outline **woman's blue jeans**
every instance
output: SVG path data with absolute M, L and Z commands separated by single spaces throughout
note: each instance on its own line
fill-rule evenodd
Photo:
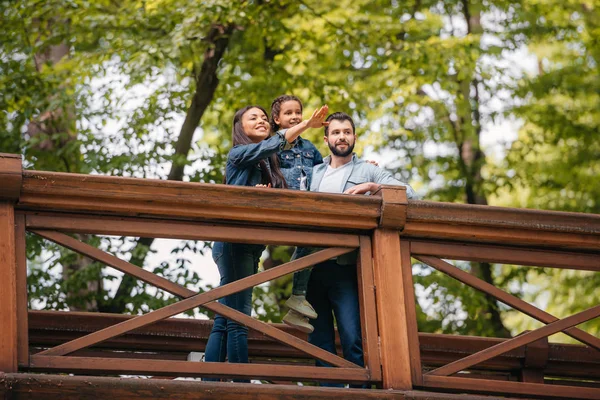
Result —
M 227 319 L 217 314 L 214 319 L 214 324 L 205 351 L 205 362 L 224 362 L 227 358 L 230 363 L 248 363 L 247 327 Z M 221 277 L 220 282 L 221 286 L 252 275 L 257 272 L 259 259 L 266 246 L 218 242 L 213 244 L 213 258 L 218 268 Z M 251 315 L 252 305 L 252 287 L 220 299 L 219 302 L 247 315 Z M 236 382 L 250 382 L 247 380 L 236 380 Z

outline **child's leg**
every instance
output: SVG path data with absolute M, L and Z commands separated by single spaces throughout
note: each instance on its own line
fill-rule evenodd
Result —
M 308 268 L 294 273 L 293 280 L 292 294 L 298 296 L 306 296 L 306 294 L 312 268 Z
M 304 316 L 312 319 L 317 318 L 317 314 L 311 305 L 307 302 L 305 298 L 312 268 L 308 268 L 294 273 L 293 280 L 292 295 L 285 304 L 289 308 Z M 308 254 L 310 249 L 299 247 L 295 249 L 292 260 L 298 259 Z

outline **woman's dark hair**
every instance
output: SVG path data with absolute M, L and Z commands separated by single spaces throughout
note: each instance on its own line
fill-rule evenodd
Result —
M 277 188 L 288 188 L 284 177 L 280 169 L 280 165 L 276 152 L 269 157 L 269 167 L 264 159 L 259 162 L 261 173 L 261 183 L 266 185 L 271 184 L 272 187 Z M 255 105 L 251 105 L 242 108 L 236 112 L 233 120 L 232 137 L 233 146 L 240 145 L 245 145 L 253 143 L 244 130 L 242 122 L 243 115 L 249 110 L 253 108 L 258 108 L 268 117 L 266 110 L 263 107 Z
M 281 104 L 287 101 L 296 101 L 299 103 L 301 111 L 303 110 L 303 105 L 299 98 L 295 96 L 291 95 L 280 95 L 272 102 L 271 107 L 271 127 L 274 132 L 278 131 L 280 127 L 274 120 L 275 116 L 279 116 L 281 109 Z

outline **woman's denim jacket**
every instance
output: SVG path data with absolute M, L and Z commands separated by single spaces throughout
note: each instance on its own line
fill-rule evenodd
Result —
M 282 150 L 278 154 L 281 170 L 284 176 L 289 189 L 299 190 L 303 172 L 306 177 L 306 190 L 310 187 L 312 176 L 313 166 L 323 163 L 323 157 L 315 146 L 308 140 L 298 137 L 292 144 L 291 148 Z M 279 132 L 285 132 L 285 129 Z
M 232 148 L 228 155 L 225 171 L 227 184 L 242 186 L 255 186 L 262 183 L 262 177 L 258 162 L 264 160 L 269 168 L 269 162 L 268 157 L 290 146 L 285 138 L 284 133 L 280 131 L 274 135 L 258 143 L 254 143 L 245 145 L 237 145 Z

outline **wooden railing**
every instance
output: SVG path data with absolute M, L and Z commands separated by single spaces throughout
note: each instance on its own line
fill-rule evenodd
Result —
M 600 366 L 600 339 L 574 327 L 578 324 L 600 316 L 600 305 L 561 320 L 451 265 L 442 259 L 449 259 L 600 271 L 600 215 L 591 215 L 413 201 L 407 202 L 404 188 L 385 187 L 373 196 L 350 196 L 226 186 L 21 170 L 21 158 L 9 155 L 0 156 L 0 372 L 41 371 L 95 374 L 128 374 L 217 377 L 295 381 L 325 381 L 374 384 L 387 389 L 426 389 L 572 398 L 600 398 L 600 374 L 572 366 L 568 355 L 564 361 L 548 354 L 562 346 L 544 343 L 544 338 L 561 330 L 585 345 L 563 347 L 576 358 L 584 354 L 590 369 Z M 103 317 L 99 326 L 57 339 L 40 337 L 30 324 L 47 314 L 27 311 L 25 239 L 26 230 L 182 298 L 178 302 L 141 316 Z M 220 298 L 358 249 L 359 293 L 365 367 L 360 367 L 307 343 L 305 338 L 279 325 L 266 324 L 216 302 Z M 149 272 L 69 236 L 74 233 L 284 245 L 313 246 L 325 248 L 317 253 L 200 294 Z M 422 262 L 548 325 L 506 341 L 478 338 L 449 338 L 444 335 L 418 334 L 412 270 L 412 259 Z M 335 368 L 318 368 L 304 362 L 279 362 L 276 369 L 262 356 L 252 360 L 252 364 L 204 363 L 186 362 L 154 343 L 156 354 L 148 356 L 134 350 L 124 353 L 117 343 L 159 324 L 177 323 L 169 317 L 200 306 L 250 327 L 258 336 L 250 335 L 250 353 L 304 360 L 321 359 Z M 448 342 L 446 355 L 433 357 L 427 347 L 434 340 L 440 353 Z M 262 354 L 255 346 L 252 337 L 269 337 L 261 340 Z M 500 381 L 488 372 L 500 370 L 507 381 Z M 197 322 L 207 333 L 206 322 Z

